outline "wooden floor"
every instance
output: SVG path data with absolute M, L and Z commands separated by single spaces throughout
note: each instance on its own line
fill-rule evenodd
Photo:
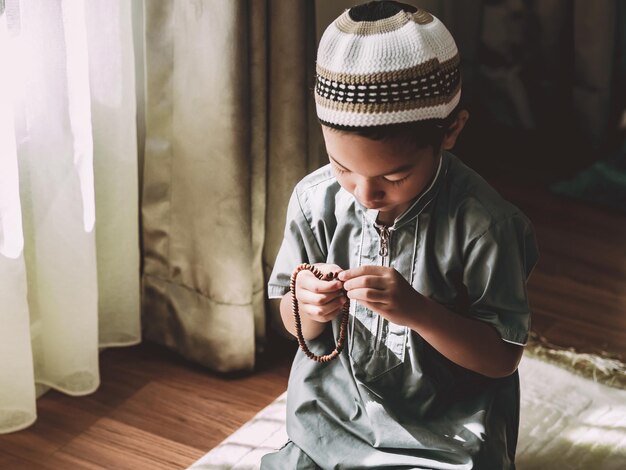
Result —
M 38 401 L 38 421 L 26 430 L 0 437 L 0 469 L 183 469 L 217 444 L 285 390 L 294 345 L 275 340 L 269 354 L 259 359 L 258 370 L 255 374 L 226 377 L 210 373 L 183 360 L 161 347 L 148 343 L 133 347 L 103 351 L 101 358 L 102 385 L 96 393 L 86 397 L 74 398 L 52 391 Z M 626 357 L 626 218 L 623 214 L 554 196 L 542 189 L 495 184 L 497 188 L 529 216 L 536 228 L 542 258 L 531 277 L 529 289 L 533 312 L 533 329 L 557 344 L 574 346 L 587 352 L 606 348 Z
M 276 350 L 261 360 L 256 373 L 229 377 L 212 374 L 180 358 L 162 347 L 151 343 L 144 343 L 138 346 L 105 350 L 101 355 L 101 385 L 96 393 L 85 397 L 70 397 L 52 390 L 38 400 L 38 421 L 28 429 L 7 435 L 0 435 L 0 469 L 53 469 L 63 470 L 86 469 L 184 469 L 244 423 L 286 389 L 289 369 L 295 346 L 282 344 L 283 356 L 278 358 Z
M 626 214 L 550 194 L 546 189 L 494 184 L 501 193 L 520 208 L 530 219 L 535 227 L 540 253 L 540 259 L 530 279 L 528 288 L 532 311 L 532 329 L 557 345 L 574 347 L 581 352 L 593 352 L 608 351 L 618 355 L 622 360 L 626 360 Z

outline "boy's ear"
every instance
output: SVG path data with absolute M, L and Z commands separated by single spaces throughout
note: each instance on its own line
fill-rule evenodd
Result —
M 458 112 L 458 113 L 446 132 L 445 132 L 441 147 L 443 151 L 444 150 L 449 150 L 453 148 L 459 135 L 464 127 L 466 123 L 469 118 L 469 114 L 467 110 L 463 109 Z

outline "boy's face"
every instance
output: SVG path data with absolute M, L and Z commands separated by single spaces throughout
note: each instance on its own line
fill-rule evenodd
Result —
M 432 147 L 419 148 L 405 139 L 384 140 L 379 141 L 348 133 L 333 130 L 322 126 L 326 147 L 333 172 L 340 185 L 357 199 L 365 208 L 379 210 L 378 222 L 390 224 L 409 207 L 413 201 L 430 183 L 438 164 L 439 153 L 435 154 Z

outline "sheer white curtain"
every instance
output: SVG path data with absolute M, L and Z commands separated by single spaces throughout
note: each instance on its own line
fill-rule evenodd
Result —
M 36 421 L 36 397 L 48 387 L 76 396 L 91 393 L 99 386 L 98 355 L 100 347 L 136 344 L 140 341 L 137 147 L 135 117 L 134 65 L 130 2 L 123 0 L 0 0 L 0 434 L 21 429 Z

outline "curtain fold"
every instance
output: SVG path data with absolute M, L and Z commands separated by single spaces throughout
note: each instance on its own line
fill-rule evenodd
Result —
M 86 3 L 91 102 L 91 120 L 93 127 L 93 134 L 96 222 L 96 246 L 98 289 L 98 330 L 100 347 L 131 345 L 141 341 L 140 307 L 139 193 L 137 145 L 135 70 L 133 47 L 133 26 L 130 1 L 90 1 Z
M 134 85 L 130 6 L 127 2 L 68 0 L 41 2 L 6 0 L 4 13 L 0 15 L 0 103 L 0 297 L 0 434 L 24 428 L 36 420 L 35 397 L 50 387 L 73 396 L 92 393 L 99 386 L 98 353 L 101 346 L 135 344 L 140 340 L 139 309 L 137 178 Z
M 142 211 L 144 258 L 143 285 L 143 324 L 146 337 L 166 345 L 187 357 L 219 370 L 252 369 L 254 350 L 254 322 L 251 262 L 251 218 L 248 105 L 247 100 L 247 43 L 246 38 L 247 12 L 240 2 L 165 2 L 147 1 L 146 6 L 146 133 Z
M 317 47 L 315 2 L 293 2 L 286 0 L 270 0 L 267 27 L 269 31 L 269 68 L 268 137 L 265 245 L 263 249 L 264 279 L 269 279 L 283 237 L 285 219 L 289 198 L 297 181 L 326 162 L 326 153 L 316 113 L 312 92 L 315 80 L 315 60 Z M 268 301 L 268 323 L 273 328 L 292 338 L 284 329 L 279 310 L 279 300 Z
M 146 337 L 162 344 L 203 365 L 218 371 L 252 370 L 256 351 L 264 347 L 266 328 L 265 277 L 281 240 L 286 202 L 294 183 L 306 173 L 309 160 L 307 129 L 307 62 L 309 6 L 290 1 L 241 1 L 213 0 L 182 2 L 149 0 L 145 2 L 146 72 L 146 134 L 142 208 L 144 259 L 143 284 L 143 326 Z
M 0 64 L 5 65 L 6 72 L 0 75 L 0 281 L 0 305 L 10 306 L 11 310 L 7 308 L 0 310 L 0 358 L 6 358 L 0 364 L 0 432 L 10 432 L 29 425 L 36 419 L 34 379 L 30 341 L 27 295 L 26 270 L 23 253 L 24 240 L 22 231 L 21 206 L 19 196 L 19 179 L 14 120 L 10 87 L 18 83 L 16 70 L 8 65 L 14 63 L 16 59 L 15 50 L 10 47 L 6 9 L 0 10 Z

